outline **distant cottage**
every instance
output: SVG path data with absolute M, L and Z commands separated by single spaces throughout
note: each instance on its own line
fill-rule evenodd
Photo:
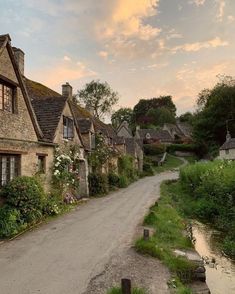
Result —
M 219 156 L 220 159 L 224 159 L 235 160 L 235 138 L 231 138 L 229 131 L 227 134 L 225 143 L 220 147 Z

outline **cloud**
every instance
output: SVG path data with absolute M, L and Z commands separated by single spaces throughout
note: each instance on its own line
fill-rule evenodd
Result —
M 233 15 L 229 15 L 227 18 L 229 23 L 231 23 L 235 21 L 235 17 Z
M 230 44 L 226 41 L 224 41 L 219 38 L 220 37 L 214 37 L 216 38 L 203 42 L 188 43 L 174 47 L 171 49 L 172 53 L 175 53 L 179 51 L 192 52 L 196 52 L 202 49 L 214 48 L 219 47 L 227 46 Z
M 41 82 L 55 89 L 59 88 L 63 83 L 67 81 L 70 82 L 77 80 L 79 80 L 83 78 L 95 76 L 97 75 L 97 73 L 87 67 L 84 63 L 80 62 L 74 63 L 70 63 L 65 59 L 62 61 L 58 61 L 45 68 L 41 68 L 41 69 L 31 73 L 32 78 Z
M 205 4 L 205 0 L 191 0 L 187 3 L 191 4 L 195 4 L 197 6 L 201 6 Z
M 65 61 L 71 61 L 71 58 L 66 55 L 63 57 L 64 62 Z
M 98 57 L 99 56 L 105 59 L 108 57 L 108 52 L 106 51 L 99 51 L 98 53 Z
M 218 21 L 218 22 L 222 22 L 224 17 L 226 2 L 225 4 L 225 0 L 216 0 L 218 7 L 218 9 L 216 17 Z

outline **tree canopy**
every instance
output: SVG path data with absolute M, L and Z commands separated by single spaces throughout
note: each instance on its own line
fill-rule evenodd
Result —
M 129 125 L 132 123 L 132 118 L 133 110 L 130 108 L 120 108 L 120 109 L 113 113 L 111 119 L 113 127 L 116 128 L 124 121 L 127 121 Z
M 152 124 L 152 117 L 148 116 L 148 113 L 151 109 L 151 111 L 162 108 L 165 109 L 161 112 L 167 112 L 164 110 L 168 110 L 170 114 L 174 117 L 175 117 L 176 111 L 176 107 L 172 100 L 172 96 L 161 96 L 158 98 L 146 99 L 142 99 L 134 106 L 133 113 L 133 118 L 135 123 L 141 125 L 145 125 Z
M 225 77 L 211 89 L 204 90 L 199 94 L 197 102 L 198 110 L 194 120 L 194 137 L 196 141 L 202 148 L 205 152 L 210 152 L 219 147 L 225 141 L 226 133 L 226 124 L 228 125 L 228 129 L 233 137 L 235 137 L 235 81 L 231 78 Z
M 95 117 L 100 118 L 101 118 L 106 114 L 110 113 L 112 109 L 113 106 L 118 102 L 119 98 L 119 96 L 117 92 L 113 91 L 108 83 L 106 82 L 103 83 L 98 80 L 94 80 L 85 85 L 84 89 L 82 89 L 78 91 L 78 100 L 83 103 L 90 108 L 93 109 Z

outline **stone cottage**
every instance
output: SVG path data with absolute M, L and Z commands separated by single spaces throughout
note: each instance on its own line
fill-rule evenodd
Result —
M 9 35 L 1 35 L 0 38 L 0 186 L 4 185 L 15 177 L 21 175 L 32 176 L 39 172 L 44 174 L 45 183 L 45 187 L 49 188 L 52 172 L 54 157 L 54 151 L 56 146 L 63 146 L 69 144 L 79 146 L 81 167 L 80 173 L 81 183 L 80 191 L 81 195 L 88 195 L 87 173 L 88 173 L 87 163 L 84 157 L 84 150 L 79 130 L 74 123 L 73 115 L 71 110 L 70 101 L 72 94 L 72 87 L 68 84 L 63 85 L 62 90 L 62 95 L 38 83 L 32 81 L 24 77 L 24 54 L 22 50 L 15 48 L 11 46 L 11 40 Z
M 220 147 L 219 154 L 219 159 L 222 159 L 235 160 L 235 138 L 231 138 L 229 131 L 227 134 L 225 143 Z

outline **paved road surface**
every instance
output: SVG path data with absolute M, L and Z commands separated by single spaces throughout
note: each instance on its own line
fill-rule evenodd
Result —
M 177 172 L 166 172 L 159 175 L 142 179 L 134 183 L 128 187 L 103 198 L 93 199 L 72 212 L 38 228 L 32 232 L 27 233 L 12 241 L 0 245 L 0 294 L 33 294 L 37 293 L 48 294 L 80 294 L 85 291 L 92 277 L 100 273 L 111 256 L 116 251 L 120 251 L 130 245 L 137 225 L 141 222 L 143 217 L 151 205 L 159 196 L 159 188 L 161 180 L 177 178 Z

